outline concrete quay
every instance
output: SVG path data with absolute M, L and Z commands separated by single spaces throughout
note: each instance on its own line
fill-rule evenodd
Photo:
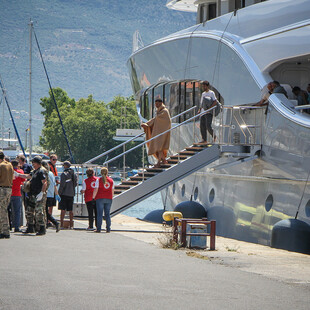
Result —
M 83 219 L 75 220 L 75 230 L 63 230 L 58 233 L 53 229 L 48 229 L 46 236 L 25 236 L 19 233 L 12 234 L 10 239 L 0 240 L 0 309 L 160 309 L 309 309 L 310 299 L 310 256 L 219 237 L 216 238 L 216 251 L 199 251 L 187 249 L 172 250 L 160 248 L 160 244 L 164 234 L 162 225 L 152 224 L 122 215 L 112 218 L 112 233 L 108 234 L 104 233 L 98 234 L 86 231 L 87 221 Z

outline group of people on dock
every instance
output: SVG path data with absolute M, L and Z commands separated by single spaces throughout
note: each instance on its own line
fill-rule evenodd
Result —
M 56 166 L 57 158 L 57 154 L 51 154 L 49 162 L 45 161 L 39 156 L 33 157 L 31 161 L 32 165 L 28 164 L 24 156 L 20 155 L 15 159 L 11 161 L 5 155 L 3 151 L 0 151 L 0 239 L 9 239 L 11 231 L 27 234 L 45 235 L 48 227 L 53 224 L 57 233 L 61 229 L 65 228 L 65 213 L 69 212 L 69 219 L 68 228 L 73 228 L 73 208 L 75 193 L 75 189 L 77 185 L 77 176 L 71 167 L 71 163 L 68 161 L 63 162 L 63 171 L 59 178 Z M 96 226 L 95 232 L 100 233 L 102 224 L 103 214 L 104 212 L 106 223 L 106 232 L 110 233 L 111 229 L 110 209 L 112 204 L 114 183 L 112 179 L 108 176 L 108 168 L 101 168 L 101 177 L 95 177 L 93 169 L 87 169 L 87 177 L 83 182 L 83 187 L 81 191 L 84 195 L 89 215 L 89 225 L 88 230 L 94 230 L 93 225 L 93 215 L 95 212 Z M 55 205 L 58 200 L 58 208 L 60 211 L 60 222 L 55 219 L 52 214 Z M 27 223 L 26 230 L 21 231 L 22 215 L 24 209 Z

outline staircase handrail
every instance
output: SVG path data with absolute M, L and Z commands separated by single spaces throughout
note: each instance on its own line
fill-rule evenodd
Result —
M 89 164 L 98 159 L 106 155 L 119 148 L 136 139 L 140 137 L 146 133 L 143 132 L 126 141 L 99 155 L 85 162 L 84 164 Z M 196 106 L 194 106 L 186 110 L 171 118 L 171 120 L 173 120 L 178 117 L 182 116 L 182 115 L 187 113 L 196 108 Z M 155 137 L 157 137 L 161 135 L 160 133 L 159 135 Z M 109 161 L 104 162 L 107 163 L 111 161 Z M 122 153 L 122 155 L 125 154 L 127 153 Z
M 120 154 L 114 157 L 109 160 L 105 161 L 104 164 L 107 164 L 125 155 L 138 148 L 161 136 L 173 130 L 174 129 L 179 127 L 184 124 L 189 122 L 194 119 L 207 113 L 218 107 L 216 106 L 213 107 L 198 114 L 190 118 L 163 132 L 143 142 Z M 86 161 L 85 165 L 87 163 Z

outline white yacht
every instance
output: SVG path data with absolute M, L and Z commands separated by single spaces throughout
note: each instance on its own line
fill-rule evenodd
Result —
M 197 24 L 147 45 L 137 48 L 129 58 L 128 63 L 133 91 L 136 96 L 138 110 L 141 120 L 148 120 L 155 115 L 154 101 L 157 96 L 162 97 L 172 117 L 184 111 L 190 110 L 173 122 L 183 124 L 171 134 L 170 156 L 200 140 L 199 119 L 183 122 L 195 115 L 195 109 L 189 108 L 199 105 L 201 94 L 201 82 L 207 79 L 223 106 L 221 114 L 213 118 L 213 128 L 217 138 L 215 142 L 221 149 L 219 159 L 207 161 L 204 167 L 169 185 L 162 193 L 167 209 L 173 209 L 178 203 L 192 199 L 205 207 L 208 219 L 217 219 L 217 234 L 225 236 L 302 252 L 310 254 L 310 189 L 309 182 L 310 168 L 309 164 L 310 148 L 310 117 L 305 106 L 299 106 L 290 89 L 295 86 L 305 89 L 310 82 L 310 0 L 271 0 L 267 1 L 247 0 L 173 0 L 167 2 L 167 7 L 197 13 Z M 261 100 L 266 84 L 274 80 L 278 81 L 287 91 L 287 96 L 275 93 L 270 94 L 268 107 L 252 106 Z M 247 147 L 247 151 L 240 149 L 234 153 L 227 146 Z

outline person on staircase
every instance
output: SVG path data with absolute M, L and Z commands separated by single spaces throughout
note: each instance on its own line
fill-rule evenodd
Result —
M 148 140 L 170 129 L 171 127 L 171 120 L 170 115 L 168 110 L 163 103 L 162 98 L 157 98 L 155 101 L 155 105 L 157 110 L 156 112 L 156 116 L 147 122 L 140 125 L 144 130 L 146 134 L 146 139 Z M 148 149 L 148 155 L 152 155 L 156 157 L 157 161 L 156 167 L 160 167 L 161 164 L 168 164 L 166 159 L 170 144 L 170 131 L 164 134 L 147 143 Z
M 201 96 L 200 105 L 198 112 L 199 113 L 200 113 L 209 109 L 217 105 L 218 101 L 216 97 L 214 92 L 210 89 L 210 85 L 208 81 L 203 81 L 202 84 L 203 90 L 204 90 Z M 198 143 L 203 144 L 207 143 L 207 130 L 212 137 L 214 142 L 216 139 L 216 135 L 215 137 L 212 127 L 213 111 L 207 112 L 209 113 L 203 114 L 200 118 L 200 130 L 202 138 L 202 139 L 203 140 Z
M 63 163 L 64 170 L 60 177 L 60 183 L 59 190 L 58 190 L 61 200 L 58 207 L 61 212 L 60 220 L 61 228 L 64 228 L 64 218 L 67 210 L 69 212 L 70 224 L 70 229 L 74 228 L 73 227 L 73 202 L 75 194 L 75 188 L 77 185 L 77 177 L 72 168 L 70 168 L 71 164 L 68 160 Z

